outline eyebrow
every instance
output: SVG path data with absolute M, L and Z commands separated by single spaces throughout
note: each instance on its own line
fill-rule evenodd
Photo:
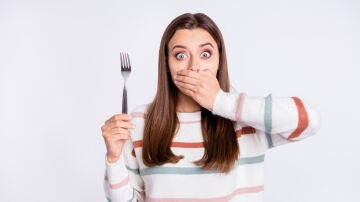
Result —
M 209 42 L 206 43 L 200 45 L 200 47 L 201 47 L 209 45 L 213 48 L 215 47 Z
M 206 42 L 208 43 L 200 44 L 199 47 L 203 47 L 208 45 L 212 47 L 213 49 L 214 47 L 210 42 Z M 187 49 L 187 47 L 183 45 L 176 45 L 171 49 L 174 50 L 176 48 L 182 48 Z

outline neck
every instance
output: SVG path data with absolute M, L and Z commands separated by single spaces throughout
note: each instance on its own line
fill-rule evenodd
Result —
M 178 97 L 176 109 L 177 112 L 193 112 L 200 111 L 201 107 L 199 104 L 190 97 L 180 92 L 179 91 Z

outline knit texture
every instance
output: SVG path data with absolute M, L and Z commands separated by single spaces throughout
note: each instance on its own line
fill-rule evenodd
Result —
M 174 154 L 185 156 L 176 164 L 167 163 L 162 166 L 150 167 L 145 166 L 142 161 L 142 144 L 144 121 L 144 116 L 146 112 L 146 106 L 139 107 L 131 113 L 132 121 L 137 127 L 131 131 L 131 141 L 127 141 L 123 149 L 123 154 L 117 162 L 113 163 L 106 162 L 106 169 L 104 186 L 107 199 L 112 202 L 133 201 L 168 202 L 202 202 L 207 201 L 211 202 L 226 201 L 263 202 L 264 180 L 264 164 L 265 154 L 268 149 L 287 143 L 301 140 L 316 133 L 320 125 L 318 115 L 312 110 L 305 106 L 299 98 L 274 98 L 270 95 L 266 97 L 252 97 L 245 94 L 227 93 L 220 91 L 216 97 L 213 109 L 214 114 L 236 121 L 235 128 L 240 150 L 240 156 L 233 168 L 228 174 L 218 172 L 214 170 L 204 170 L 197 166 L 193 162 L 201 159 L 204 153 L 201 125 L 201 112 L 185 113 L 177 113 L 180 123 L 179 131 L 174 138 L 171 148 Z

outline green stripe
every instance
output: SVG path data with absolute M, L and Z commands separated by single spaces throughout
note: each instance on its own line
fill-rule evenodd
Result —
M 134 194 L 135 190 L 133 188 L 132 197 L 130 200 L 127 201 L 129 202 L 133 201 L 134 197 Z
M 272 140 L 271 136 L 272 126 L 272 96 L 271 94 L 267 96 L 265 100 L 265 111 L 264 116 L 265 128 L 265 132 L 268 143 L 268 147 L 271 148 L 274 146 Z
M 252 157 L 242 158 L 237 161 L 235 165 L 235 166 L 244 165 L 250 164 L 263 163 L 264 161 L 264 157 L 266 156 L 262 155 L 260 155 L 258 156 Z
M 148 168 L 142 169 L 140 171 L 140 175 L 144 176 L 144 175 L 165 174 L 169 174 L 188 175 L 205 174 L 209 174 L 220 173 L 219 171 L 213 170 L 204 170 L 198 167 L 150 167 L 152 168 Z M 234 168 L 235 168 L 241 165 L 246 165 L 250 164 L 263 163 L 264 161 L 264 154 L 259 156 L 243 158 L 239 159 L 235 164 Z
M 216 173 L 216 171 L 212 170 L 206 170 L 202 171 L 202 169 L 197 167 L 193 168 L 185 167 L 184 168 L 180 167 L 153 167 L 149 168 L 141 169 L 140 174 L 144 176 L 145 175 L 164 174 L 179 174 L 183 175 L 200 174 L 205 174 Z

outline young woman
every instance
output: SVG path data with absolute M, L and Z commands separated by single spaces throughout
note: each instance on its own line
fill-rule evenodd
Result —
M 300 140 L 313 134 L 318 130 L 319 122 L 317 114 L 306 106 L 299 98 L 275 98 L 270 95 L 264 98 L 249 96 L 243 93 L 239 94 L 230 89 L 224 41 L 220 31 L 214 22 L 207 15 L 199 14 L 184 14 L 176 18 L 168 25 L 161 40 L 159 56 L 157 93 L 153 101 L 148 105 L 137 108 L 129 115 L 123 114 L 113 115 L 102 127 L 102 133 L 107 147 L 105 183 L 105 192 L 109 201 L 229 201 L 262 202 L 264 186 L 264 155 L 268 149 L 283 144 Z

